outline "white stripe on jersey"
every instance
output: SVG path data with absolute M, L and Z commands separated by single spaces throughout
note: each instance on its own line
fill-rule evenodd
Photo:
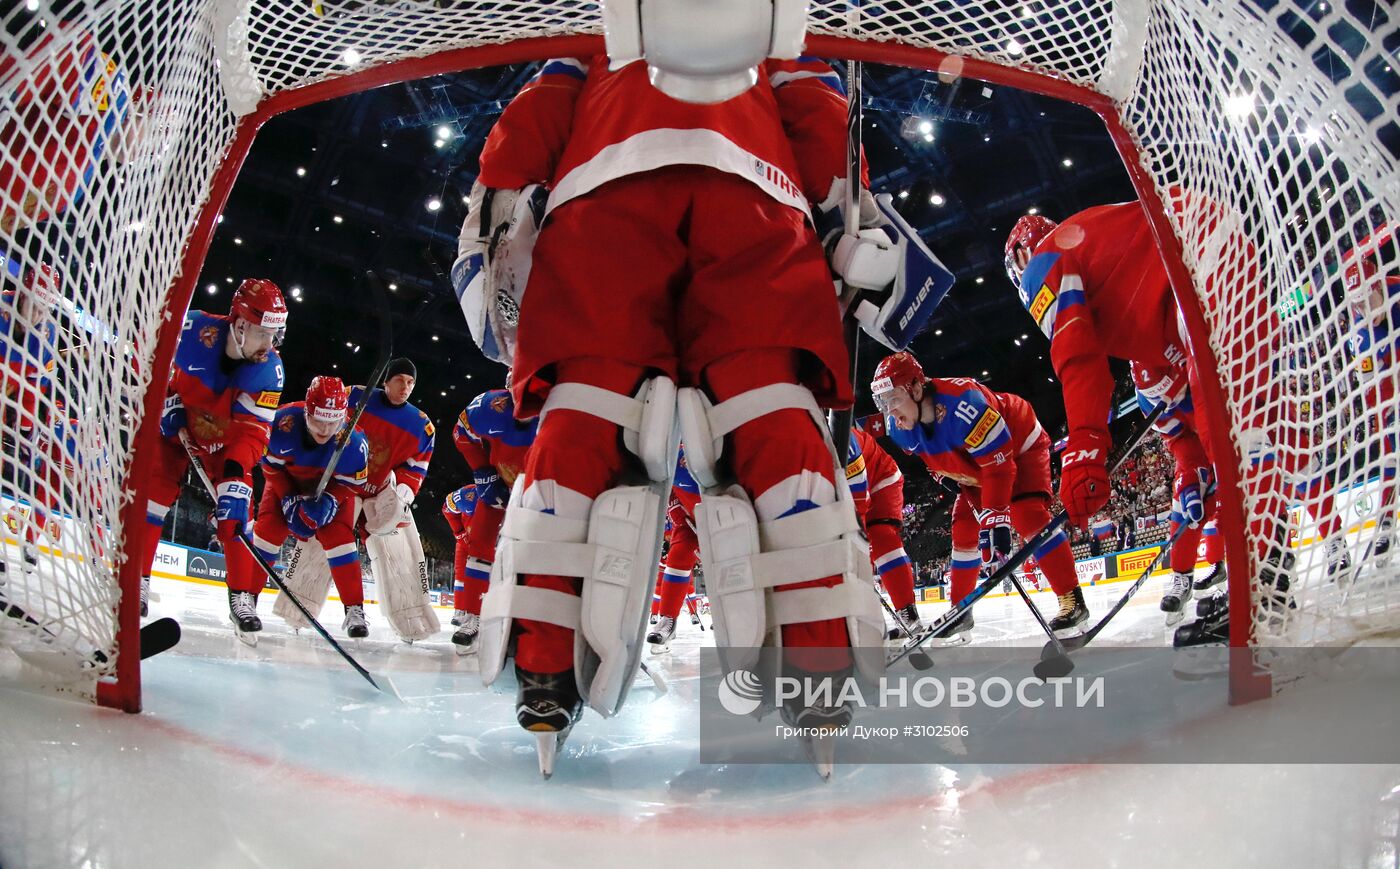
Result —
M 260 407 L 253 396 L 245 392 L 239 392 L 236 404 L 263 422 L 272 423 L 277 409 Z

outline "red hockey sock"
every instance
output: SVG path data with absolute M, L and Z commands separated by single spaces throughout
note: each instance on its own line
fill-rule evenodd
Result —
M 683 581 L 669 579 L 661 584 L 659 608 L 659 615 L 677 619 L 681 607 L 692 586 L 688 573 Z

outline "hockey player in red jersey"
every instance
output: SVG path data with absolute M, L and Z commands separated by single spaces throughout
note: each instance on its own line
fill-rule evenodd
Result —
M 401 357 L 389 361 L 381 388 L 372 389 L 356 427 L 364 435 L 369 447 L 369 470 L 362 497 L 362 527 L 367 534 L 364 541 L 379 594 L 381 610 L 400 639 L 410 643 L 433 636 L 442 627 L 428 595 L 426 558 L 411 507 L 427 472 L 434 448 L 434 426 L 425 413 L 408 401 L 416 384 L 416 368 L 411 360 Z M 350 404 L 357 407 L 366 387 L 351 387 Z
M 1175 466 L 1170 530 L 1174 535 L 1184 526 L 1171 548 L 1169 559 L 1173 577 L 1161 600 L 1160 607 L 1167 615 L 1167 626 L 1175 625 L 1183 619 L 1185 606 L 1191 599 L 1196 586 L 1194 576 L 1200 543 L 1207 523 L 1213 519 L 1216 511 L 1216 496 L 1207 491 L 1216 477 L 1208 446 L 1197 435 L 1197 415 L 1189 388 L 1184 393 L 1178 380 L 1181 370 L 1135 362 L 1130 367 L 1139 405 L 1145 415 L 1159 403 L 1169 402 L 1153 426 L 1163 437 L 1174 458 Z M 1218 536 L 1212 534 L 1208 541 L 1208 560 L 1213 564 L 1211 585 L 1222 579 Z
M 761 535 L 763 548 L 788 547 L 794 574 L 766 587 L 710 595 L 718 641 L 723 647 L 755 649 L 779 634 L 789 668 L 823 672 L 850 666 L 850 655 L 796 654 L 803 647 L 879 646 L 882 620 L 868 591 L 785 595 L 790 588 L 830 588 L 858 579 L 814 555 L 825 547 L 858 546 L 854 513 L 817 408 L 851 402 L 837 301 L 824 251 L 809 219 L 814 205 L 838 227 L 844 201 L 846 105 L 840 79 L 814 58 L 763 62 L 753 88 L 716 105 L 683 104 L 652 87 L 644 63 L 618 65 L 600 57 L 552 60 L 509 105 L 485 145 L 458 263 L 491 262 L 491 245 L 535 184 L 549 187 L 548 217 L 536 241 L 520 313 L 513 388 L 518 415 L 543 414 L 501 538 L 519 564 L 551 565 L 504 574 L 500 556 L 483 611 L 483 678 L 493 681 L 514 638 L 520 725 L 541 735 L 540 752 L 546 757 L 545 734 L 567 733 L 586 702 L 605 715 L 616 713 L 641 651 L 626 628 L 585 630 L 576 661 L 574 624 L 600 625 L 635 616 L 643 623 L 674 455 L 665 443 L 678 409 L 689 466 L 703 490 L 696 527 L 705 559 L 711 506 L 755 525 L 809 528 L 803 535 Z M 645 523 L 624 543 L 638 572 L 625 582 L 642 590 L 617 605 L 587 565 L 550 561 L 551 540 L 585 541 L 584 533 L 606 533 L 593 516 L 640 490 L 648 491 Z M 791 722 L 816 728 L 849 720 L 846 707 L 783 709 Z M 795 618 L 787 603 L 806 596 L 808 618 Z M 849 280 L 858 257 L 846 257 L 837 268 Z
M 493 389 L 478 395 L 460 414 L 453 432 L 454 443 L 473 473 L 475 489 L 475 508 L 469 520 L 462 587 L 454 591 L 454 616 L 459 626 L 452 639 L 458 654 L 466 655 L 476 650 L 482 596 L 485 592 L 495 557 L 496 545 L 513 484 L 522 471 L 535 438 L 538 423 L 536 419 L 516 420 L 514 413 L 515 406 L 510 392 L 504 389 Z
M 981 560 L 978 553 L 979 513 L 999 517 L 1009 513 L 1010 525 L 994 517 L 990 531 L 995 558 L 999 561 L 1010 555 L 1012 525 L 1025 539 L 1034 536 L 1050 523 L 1050 442 L 1029 404 L 1019 396 L 994 392 L 970 379 L 927 378 L 914 356 L 905 352 L 886 357 L 878 364 L 871 387 L 877 406 L 887 415 L 886 428 L 897 445 L 922 459 L 932 473 L 956 481 L 961 489 L 953 509 L 951 599 L 954 606 L 973 590 Z M 1061 609 L 1049 624 L 1058 637 L 1078 633 L 1088 616 L 1067 537 L 1061 529 L 1033 554 L 1056 594 Z M 950 628 L 950 638 L 966 633 L 973 625 L 971 609 Z
M 924 628 L 915 603 L 914 576 L 911 562 L 903 547 L 903 476 L 892 457 L 882 449 L 870 433 L 857 426 L 851 429 L 846 476 L 862 528 L 869 542 L 872 566 L 890 601 L 905 636 L 912 636 Z
M 164 520 L 179 493 L 190 459 L 179 439 L 180 430 L 187 430 L 215 484 L 217 534 L 228 559 L 230 575 L 236 570 L 252 573 L 252 559 L 241 544 L 234 545 L 236 532 L 247 525 L 251 515 L 252 471 L 267 446 L 272 422 L 280 402 L 285 373 L 276 350 L 285 332 L 288 311 L 279 288 L 269 279 L 247 279 L 237 287 L 227 317 L 193 310 L 186 315 L 171 371 L 160 426 L 162 436 L 151 483 L 143 560 L 143 585 L 148 582 Z
M 0 100 L 6 107 L 4 124 L 0 126 L 0 164 L 0 233 L 10 237 L 17 228 L 49 219 L 72 205 L 89 187 L 99 162 L 111 151 L 122 149 L 122 138 L 136 126 L 126 122 L 134 101 L 125 74 L 113 57 L 98 48 L 92 35 L 65 24 L 35 41 L 24 58 L 7 54 L 0 57 Z M 14 73 L 25 66 L 36 71 L 28 78 Z
M 1182 318 L 1141 203 L 1134 201 L 1088 208 L 1058 224 L 1042 216 L 1022 216 L 1009 235 L 1005 247 L 1006 270 L 1030 315 L 1051 342 L 1051 361 L 1063 387 L 1070 439 L 1063 455 L 1059 495 L 1073 523 L 1083 528 L 1111 496 L 1107 464 L 1111 442 L 1108 426 L 1113 380 L 1106 360 L 1110 356 L 1172 371 L 1175 382 L 1201 393 Z M 1260 581 L 1274 588 L 1265 605 L 1285 604 L 1293 556 L 1283 538 L 1287 523 L 1282 468 L 1275 466 L 1288 455 L 1270 446 L 1280 422 L 1282 400 L 1254 398 L 1250 415 L 1233 423 L 1259 484 L 1250 517 L 1249 535 L 1259 543 Z M 1269 294 L 1247 286 L 1257 280 L 1256 254 L 1246 238 L 1228 228 L 1238 222 L 1226 208 L 1197 195 L 1179 194 L 1174 207 L 1209 230 L 1236 267 L 1224 273 L 1246 285 L 1240 296 L 1256 309 L 1243 319 L 1252 333 L 1241 337 L 1244 358 L 1234 363 L 1246 371 L 1270 371 L 1277 319 L 1268 302 Z M 1215 621 L 1194 623 L 1177 630 L 1178 646 L 1225 639 L 1226 613 L 1222 607 Z M 1211 420 L 1201 411 L 1195 417 L 1200 442 L 1209 444 Z
M 467 577 L 465 572 L 468 558 L 468 542 L 471 520 L 476 508 L 475 484 L 468 484 L 448 494 L 444 501 L 442 512 L 455 540 L 453 576 L 454 602 L 459 602 L 464 599 Z M 454 627 L 460 625 L 463 617 L 467 613 L 461 608 L 456 608 L 451 623 Z
M 253 543 L 266 561 L 274 563 L 289 535 L 304 540 L 315 537 L 325 550 L 331 575 L 345 610 L 344 629 L 351 639 L 368 636 L 362 578 L 355 533 L 358 500 L 367 480 L 369 453 L 366 439 L 358 429 L 352 431 L 325 490 L 317 498 L 315 489 L 338 447 L 338 437 L 348 422 L 349 394 L 339 378 L 320 376 L 313 378 L 303 401 L 283 405 L 277 410 L 265 455 L 262 460 L 265 484 L 253 529 Z M 266 579 L 249 557 L 230 562 L 228 578 L 235 629 L 240 638 L 254 645 L 262 624 L 256 613 L 256 601 Z M 226 547 L 226 553 L 244 549 L 240 543 Z
M 4 354 L 4 365 L 1 369 L 4 423 L 7 435 L 0 467 L 11 495 L 29 498 L 34 509 L 19 531 L 24 569 L 31 570 L 37 565 L 39 534 L 47 520 L 47 511 L 53 495 L 33 473 L 44 458 L 34 446 L 46 438 L 53 424 L 45 397 L 51 393 L 51 379 L 57 356 L 57 322 L 53 313 L 61 298 L 59 273 L 46 265 L 24 269 L 22 279 L 8 270 L 19 271 L 19 263 L 0 262 L 0 282 L 4 287 L 0 302 L 0 349 Z
M 675 633 L 680 610 L 693 590 L 693 570 L 699 562 L 699 542 L 696 534 L 695 511 L 700 499 L 699 485 L 686 469 L 684 448 L 682 444 L 678 459 L 667 513 L 666 552 L 658 571 L 657 589 L 656 624 L 646 637 L 653 654 L 665 654 Z M 698 613 L 693 616 L 698 622 Z

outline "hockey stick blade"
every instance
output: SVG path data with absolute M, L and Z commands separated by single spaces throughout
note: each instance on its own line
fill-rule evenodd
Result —
M 887 659 L 887 668 L 909 656 L 926 642 L 944 634 L 955 620 L 971 609 L 972 605 L 985 596 L 999 583 L 1010 575 L 1061 528 L 1068 523 L 1068 514 L 1060 510 L 1045 527 L 1008 558 L 1006 562 L 975 587 L 972 592 L 958 602 L 915 639 L 906 644 L 896 653 Z M 1110 476 L 1138 448 L 1153 425 L 1166 409 L 1168 401 L 1158 403 L 1145 418 L 1134 435 L 1110 464 Z
M 238 542 L 246 548 L 254 561 L 264 573 L 276 585 L 280 592 L 288 597 L 315 631 L 358 673 L 378 691 L 400 699 L 397 691 L 386 678 L 385 682 L 390 688 L 382 687 L 367 670 L 336 641 L 288 588 L 276 570 L 257 550 L 246 531 L 240 529 L 236 535 Z M 193 468 L 210 497 L 215 497 L 215 487 L 196 451 L 190 436 L 183 428 L 178 435 Z
M 179 623 L 174 619 L 167 616 L 140 627 L 140 659 L 145 660 L 173 648 L 181 640 L 181 629 Z
M 1063 647 L 1070 651 L 1076 651 L 1090 644 L 1117 614 L 1121 611 L 1140 589 L 1156 569 L 1162 558 L 1168 554 L 1172 546 L 1190 526 L 1182 523 L 1163 543 L 1157 555 L 1109 611 L 1087 631 L 1078 636 L 1062 640 Z M 1213 481 L 1207 490 L 1205 498 L 1213 497 L 1217 486 Z

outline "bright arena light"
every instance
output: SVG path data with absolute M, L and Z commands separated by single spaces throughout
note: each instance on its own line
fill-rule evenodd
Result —
M 342 53 L 341 60 L 342 64 L 346 66 L 351 67 L 358 65 L 362 59 L 362 55 L 355 48 L 348 48 Z
M 929 200 L 932 205 L 937 206 L 941 206 L 945 204 L 946 200 L 942 194 L 936 193 L 931 195 Z
M 1024 53 L 1024 47 L 1019 41 L 1013 38 L 1007 41 L 1004 47 L 1008 54 L 1017 55 Z
M 1225 111 L 1230 117 L 1241 118 L 1247 116 L 1254 111 L 1254 97 L 1249 94 L 1237 94 L 1227 98 L 1225 102 Z
M 437 139 L 445 140 L 451 137 L 452 131 L 450 127 L 446 125 L 439 125 L 436 130 Z
M 429 212 L 436 212 L 441 208 L 442 202 L 437 198 L 435 197 L 428 200 L 425 207 Z
M 932 133 L 933 129 L 932 121 L 925 119 L 919 121 L 917 127 L 918 133 L 926 135 Z

